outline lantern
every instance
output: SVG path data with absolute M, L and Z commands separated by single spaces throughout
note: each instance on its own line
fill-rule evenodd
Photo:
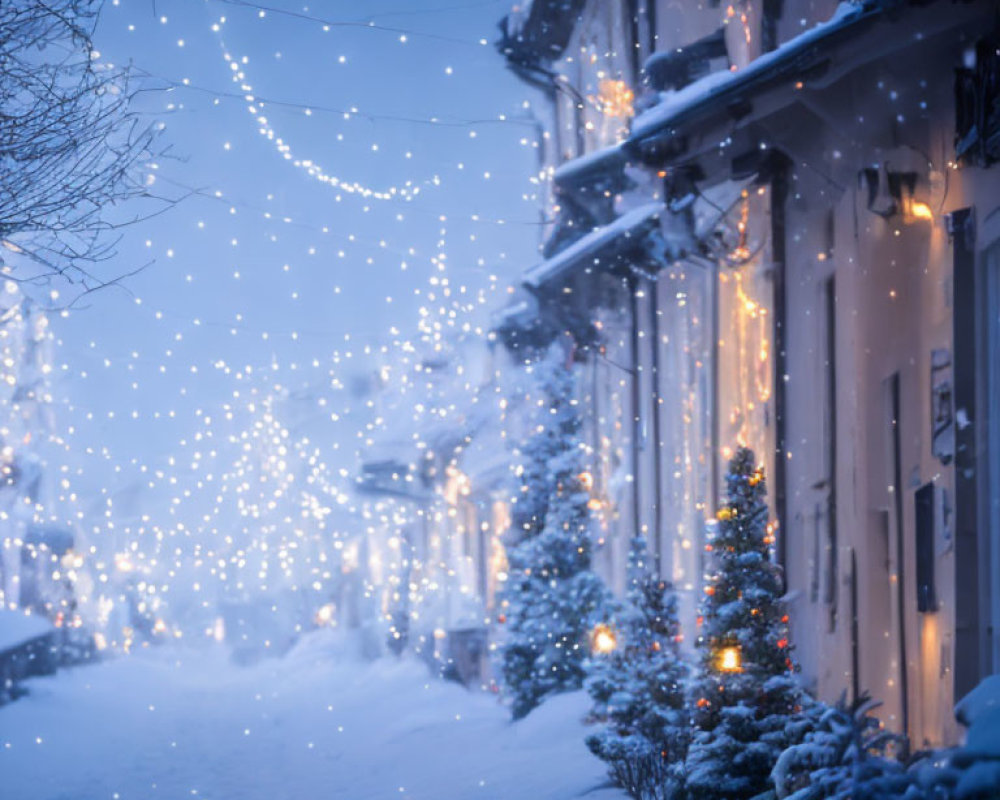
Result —
M 592 649 L 595 653 L 606 654 L 613 652 L 617 647 L 617 639 L 613 630 L 607 624 L 599 624 L 594 629 L 591 636 Z
M 728 646 L 721 649 L 717 656 L 717 667 L 720 672 L 727 673 L 737 673 L 742 672 L 741 657 L 740 647 L 736 646 Z
M 319 626 L 333 625 L 335 613 L 335 608 L 332 603 L 328 603 L 319 608 L 315 615 L 314 621 Z

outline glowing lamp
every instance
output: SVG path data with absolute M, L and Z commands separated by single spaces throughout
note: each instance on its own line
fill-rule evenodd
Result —
M 741 657 L 740 647 L 736 646 L 729 646 L 721 649 L 718 654 L 717 661 L 717 667 L 720 672 L 729 673 L 737 673 L 742 672 Z
M 120 572 L 127 573 L 133 571 L 135 567 L 130 557 L 127 553 L 122 553 L 115 556 L 115 563 L 116 567 Z
M 924 202 L 910 199 L 904 203 L 904 222 L 927 221 L 933 221 L 933 213 L 929 205 Z
M 592 473 L 588 471 L 583 471 L 578 475 L 578 479 L 585 490 L 590 491 L 594 484 L 594 479 Z
M 599 624 L 595 628 L 592 634 L 592 648 L 595 653 L 606 654 L 613 652 L 617 647 L 617 639 L 612 629 L 608 626 L 604 624 Z
M 319 608 L 315 616 L 315 620 L 316 624 L 321 626 L 330 625 L 333 620 L 335 609 L 333 603 L 328 603 Z

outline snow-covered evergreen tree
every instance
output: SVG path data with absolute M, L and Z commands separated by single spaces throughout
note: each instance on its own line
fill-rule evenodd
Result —
M 751 450 L 741 447 L 730 462 L 726 480 L 727 499 L 717 513 L 718 526 L 707 547 L 711 555 L 711 571 L 707 579 L 698 646 L 701 651 L 701 673 L 694 685 L 692 698 L 695 732 L 687 760 L 687 785 L 689 796 L 698 800 L 745 800 L 768 790 L 770 770 L 789 741 L 786 729 L 792 716 L 800 711 L 801 693 L 793 677 L 794 666 L 790 656 L 788 619 L 780 601 L 782 586 L 780 572 L 770 559 L 772 539 L 769 529 L 764 475 Z
M 688 669 L 681 656 L 679 644 L 681 639 L 676 597 L 670 585 L 650 572 L 643 562 L 646 551 L 644 539 L 636 537 L 631 549 L 632 583 L 627 599 L 614 614 L 614 632 L 617 646 L 606 654 L 597 653 L 588 666 L 587 689 L 595 701 L 594 714 L 605 723 L 602 729 L 585 740 L 591 751 L 607 763 L 610 776 L 636 800 L 666 800 L 680 796 L 684 783 L 683 768 L 690 732 L 690 723 L 685 694 Z
M 591 568 L 591 515 L 585 481 L 586 463 L 580 432 L 582 424 L 575 397 L 573 370 L 565 365 L 557 346 L 534 366 L 541 397 L 536 428 L 524 449 L 528 463 L 524 465 L 517 517 L 520 527 L 512 532 L 517 538 L 508 551 L 509 577 L 502 601 L 508 628 L 506 641 L 502 647 L 502 675 L 512 702 L 512 712 L 515 719 L 526 715 L 551 693 L 581 688 L 590 630 L 596 612 L 605 602 L 606 589 Z

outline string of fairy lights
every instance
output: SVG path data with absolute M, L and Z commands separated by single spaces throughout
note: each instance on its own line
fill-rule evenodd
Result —
M 17 533 L 3 540 L 5 564 L 26 544 L 26 530 L 46 524 L 67 527 L 76 537 L 71 555 L 43 547 L 39 554 L 53 560 L 52 580 L 74 585 L 76 614 L 98 628 L 98 646 L 128 649 L 145 636 L 226 635 L 219 622 L 224 605 L 274 595 L 305 597 L 306 610 L 322 623 L 332 620 L 338 583 L 358 567 L 362 534 L 398 528 L 413 515 L 389 501 L 360 502 L 350 492 L 356 471 L 344 466 L 383 435 L 387 410 L 410 418 L 415 432 L 425 420 L 445 425 L 478 387 L 460 374 L 447 390 L 430 390 L 420 374 L 422 360 L 432 354 L 454 356 L 465 343 L 485 337 L 485 310 L 506 288 L 490 267 L 504 256 L 480 254 L 458 280 L 450 270 L 450 228 L 508 222 L 475 214 L 450 215 L 414 204 L 424 187 L 441 188 L 442 178 L 408 179 L 383 188 L 330 173 L 312 158 L 299 158 L 264 108 L 278 103 L 257 99 L 248 74 L 249 55 L 235 55 L 223 37 L 226 18 L 220 16 L 210 27 L 236 89 L 227 96 L 242 99 L 258 133 L 296 173 L 334 189 L 336 202 L 397 203 L 434 222 L 432 251 L 422 256 L 420 247 L 393 247 L 387 239 L 348 233 L 335 224 L 315 225 L 216 189 L 197 188 L 173 176 L 168 164 L 152 164 L 151 179 L 189 193 L 195 203 L 210 202 L 216 209 L 196 224 L 199 231 L 212 230 L 212 218 L 250 213 L 273 231 L 269 241 L 280 244 L 279 228 L 339 238 L 345 243 L 333 257 L 356 264 L 365 247 L 397 258 L 400 271 L 430 268 L 426 285 L 413 288 L 419 307 L 412 326 L 403 317 L 380 335 L 343 333 L 341 342 L 320 358 L 314 345 L 292 360 L 246 352 L 257 365 L 197 347 L 222 333 L 246 342 L 302 344 L 303 338 L 336 343 L 336 334 L 303 325 L 281 331 L 238 312 L 231 316 L 173 311 L 134 288 L 130 314 L 154 331 L 163 345 L 130 347 L 126 337 L 112 342 L 66 340 L 60 330 L 44 334 L 53 354 L 35 365 L 54 374 L 55 399 L 46 387 L 46 406 L 53 420 L 44 441 L 14 449 L 17 457 L 36 459 L 49 485 L 34 500 Z M 171 395 L 185 399 L 175 409 L 169 396 L 129 409 L 90 407 L 76 386 L 118 374 L 114 381 L 138 393 L 151 376 L 177 376 Z M 88 426 L 167 425 L 179 437 L 166 454 L 144 453 L 117 443 L 86 444 Z M 367 365 L 395 399 L 354 392 L 350 383 Z M 208 92 L 187 79 L 174 83 L 165 108 L 167 115 L 184 111 L 174 92 Z M 496 120 L 428 119 L 428 127 L 471 127 L 510 120 L 499 114 Z M 400 565 L 374 551 L 368 554 L 373 582 Z M 51 304 L 56 319 L 72 321 L 93 310 L 64 307 L 54 291 Z M 7 381 L 18 386 L 31 369 L 9 357 Z M 400 115 L 369 115 L 350 109 L 343 123 L 357 115 L 374 122 L 415 122 Z M 326 422 L 299 426 L 288 418 L 304 411 Z M 5 605 L 17 605 L 16 582 L 6 581 Z M 182 256 L 169 247 L 160 259 L 170 264 Z M 11 283 L 15 309 L 28 303 Z M 198 387 L 205 381 L 222 390 L 214 397 Z M 438 588 L 429 573 L 421 579 L 427 592 Z M 184 283 L 192 286 L 199 277 L 191 266 Z M 398 541 L 390 535 L 388 553 L 398 553 Z M 399 44 L 404 46 L 412 34 L 399 32 Z M 331 462 L 334 451 L 352 451 Z M 408 221 L 400 210 L 393 221 Z M 176 46 L 190 48 L 187 36 Z M 227 236 L 215 223 L 216 237 Z M 243 278 L 238 266 L 231 279 Z
M 265 113 L 264 103 L 255 96 L 247 74 L 248 57 L 231 55 L 221 34 L 227 18 L 223 16 L 212 25 L 212 30 L 218 34 L 223 57 L 231 72 L 231 80 L 244 94 L 248 112 L 258 125 L 258 133 L 273 144 L 280 156 L 297 168 L 303 170 L 310 177 L 339 191 L 335 198 L 338 202 L 343 198 L 341 193 L 356 194 L 365 199 L 392 200 L 397 198 L 407 201 L 419 194 L 421 187 L 412 180 L 407 180 L 401 185 L 394 185 L 378 190 L 357 181 L 348 181 L 330 173 L 313 159 L 297 157 L 289 144 L 272 125 Z M 342 113 L 345 119 L 349 119 L 356 109 Z M 424 181 L 424 185 L 433 184 L 433 181 Z M 307 108 L 305 114 L 311 114 Z
M 214 305 L 181 312 L 136 290 L 131 299 L 133 317 L 156 332 L 156 348 L 69 340 L 48 331 L 49 345 L 66 360 L 38 365 L 76 382 L 115 380 L 141 398 L 150 373 L 170 388 L 153 403 L 99 411 L 67 385 L 66 396 L 47 405 L 73 422 L 50 424 L 48 478 L 60 477 L 46 502 L 37 497 L 22 526 L 57 523 L 77 532 L 74 554 L 63 567 L 80 597 L 79 613 L 102 625 L 103 646 L 130 648 L 144 624 L 156 635 L 225 637 L 224 608 L 259 601 L 296 605 L 290 617 L 299 628 L 313 615 L 322 625 L 336 620 L 342 585 L 363 571 L 362 594 L 388 615 L 394 602 L 429 608 L 437 595 L 469 594 L 469 578 L 456 568 L 456 541 L 469 541 L 474 533 L 458 513 L 459 500 L 470 492 L 468 478 L 447 459 L 468 444 L 459 434 L 481 407 L 507 421 L 496 374 L 482 374 L 463 351 L 485 343 L 487 310 L 502 303 L 507 287 L 500 273 L 506 250 L 485 254 L 481 239 L 500 246 L 510 218 L 441 210 L 454 188 L 440 170 L 425 178 L 405 176 L 384 184 L 345 176 L 360 166 L 349 159 L 334 173 L 304 146 L 290 144 L 303 124 L 323 123 L 419 124 L 428 135 L 465 128 L 474 142 L 480 125 L 495 121 L 521 152 L 538 145 L 511 126 L 530 122 L 502 114 L 488 120 L 373 114 L 356 106 L 312 105 L 259 97 L 250 73 L 252 50 L 235 47 L 241 29 L 221 13 L 207 22 L 215 58 L 227 71 L 234 90 L 214 93 L 198 79 L 167 80 L 166 114 L 186 112 L 182 92 L 213 97 L 210 109 L 222 109 L 222 99 L 238 102 L 244 123 L 225 142 L 223 153 L 248 135 L 263 141 L 287 170 L 281 181 L 302 181 L 333 190 L 331 203 L 360 219 L 379 214 L 401 236 L 419 227 L 424 244 L 395 245 L 389 234 L 345 230 L 339 211 L 326 224 L 310 221 L 274 200 L 281 192 L 265 190 L 263 203 L 217 188 L 198 187 L 164 163 L 151 165 L 151 180 L 173 187 L 207 211 L 194 228 L 233 248 L 231 279 L 237 285 L 248 277 L 238 254 L 243 244 L 220 219 L 253 231 L 278 253 L 296 233 L 307 238 L 306 263 L 343 264 L 349 269 L 385 269 L 387 257 L 400 272 L 427 273 L 411 287 L 414 319 L 392 309 L 401 299 L 387 280 L 383 300 L 390 323 L 383 331 L 360 334 L 307 324 L 293 315 L 271 326 L 249 308 L 227 315 Z M 404 470 L 443 469 L 442 496 L 417 504 L 404 497 L 359 497 L 352 489 L 361 458 L 387 441 L 397 443 Z M 599 71 L 601 79 L 589 101 L 600 114 L 588 133 L 602 140 L 619 136 L 634 99 L 629 87 Z M 89 444 L 88 427 L 155 425 L 174 438 L 163 454 L 138 454 L 120 442 Z M 736 331 L 741 369 L 754 369 L 744 350 L 767 310 L 754 304 L 737 276 L 737 296 L 754 319 Z M 326 32 L 334 27 L 393 34 L 402 48 L 418 33 L 293 14 L 285 15 Z M 522 201 L 534 207 L 549 172 L 533 173 L 526 164 Z M 225 0 L 235 11 L 253 11 L 262 25 L 281 9 Z M 437 531 L 416 551 L 401 532 L 429 524 Z M 294 283 L 299 266 L 282 253 L 277 274 Z M 16 534 L 3 541 L 6 561 L 25 541 Z M 418 171 L 423 160 L 411 148 L 403 152 L 403 163 Z M 169 245 L 161 256 L 169 265 L 182 257 Z M 332 296 L 339 296 L 350 281 L 333 278 Z M 190 266 L 183 283 L 194 287 L 201 276 Z M 270 108 L 298 112 L 296 118 L 276 119 Z M 77 318 L 73 305 L 58 312 L 58 318 Z M 296 285 L 287 298 L 298 304 L 304 292 Z M 363 372 L 368 386 L 360 392 L 352 385 Z M 190 51 L 193 40 L 181 37 L 175 46 Z M 496 169 L 480 173 L 487 188 Z M 462 158 L 454 174 L 471 172 Z M 432 36 L 440 46 L 459 43 Z M 220 345 L 219 334 L 239 344 Z M 162 247 L 149 237 L 146 249 Z

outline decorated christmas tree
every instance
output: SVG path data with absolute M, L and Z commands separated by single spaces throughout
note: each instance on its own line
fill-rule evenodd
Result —
M 795 667 L 789 654 L 788 619 L 780 599 L 782 584 L 780 572 L 771 560 L 772 533 L 769 526 L 764 475 L 751 450 L 742 447 L 731 460 L 726 478 L 726 500 L 717 513 L 717 527 L 706 547 L 710 554 L 710 572 L 706 582 L 700 634 L 697 643 L 701 653 L 701 673 L 693 688 L 692 700 L 695 730 L 687 761 L 687 788 L 690 798 L 718 800 L 745 800 L 770 789 L 769 775 L 780 753 L 790 743 L 786 729 L 791 719 L 800 712 L 801 694 L 793 677 Z
M 683 785 L 683 765 L 690 733 L 690 722 L 685 702 L 685 686 L 688 670 L 681 657 L 679 644 L 681 640 L 676 597 L 671 586 L 644 567 L 645 542 L 637 537 L 632 546 L 632 579 L 627 601 L 615 612 L 613 626 L 596 631 L 595 652 L 588 669 L 587 689 L 595 701 L 594 715 L 604 722 L 602 729 L 586 738 L 592 752 L 607 763 L 610 776 L 636 800 L 659 800 L 677 796 Z
M 596 612 L 604 603 L 606 592 L 600 579 L 591 570 L 591 512 L 588 506 L 587 477 L 580 418 L 574 394 L 574 374 L 561 357 L 557 347 L 534 367 L 541 393 L 536 428 L 525 450 L 529 462 L 524 465 L 516 519 L 521 523 L 512 533 L 517 537 L 508 551 L 509 577 L 502 605 L 508 633 L 501 651 L 501 669 L 515 718 L 524 717 L 549 694 L 581 688 L 591 629 Z

